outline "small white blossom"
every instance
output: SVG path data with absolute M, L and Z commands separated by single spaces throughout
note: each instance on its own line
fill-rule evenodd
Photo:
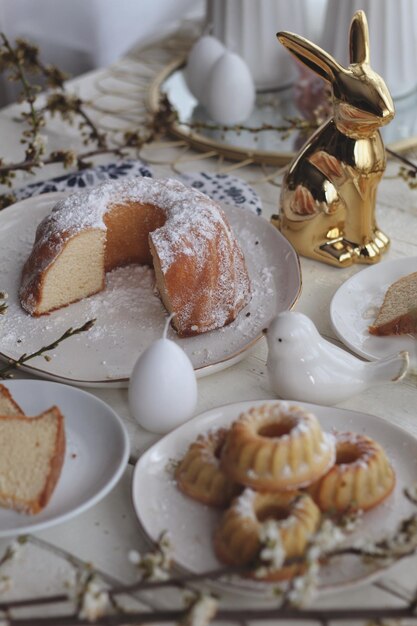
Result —
M 201 594 L 194 601 L 189 608 L 185 616 L 180 622 L 181 626 L 207 626 L 215 616 L 218 608 L 218 602 L 212 595 Z
M 255 570 L 255 575 L 260 578 L 265 576 L 270 572 L 281 568 L 284 563 L 286 556 L 285 550 L 282 544 L 280 531 L 277 523 L 275 520 L 269 519 L 262 524 L 259 537 L 262 545 L 263 546 L 259 554 L 259 559 L 262 565 Z
M 380 563 L 383 559 L 388 562 L 398 559 L 414 552 L 417 548 L 417 513 L 402 521 L 398 530 L 392 535 L 381 540 L 373 541 L 369 539 L 358 540 L 353 543 L 354 547 L 362 551 L 364 559 L 371 560 L 377 558 Z
M 8 549 L 13 557 L 17 556 L 21 551 L 22 549 L 22 542 L 21 544 L 18 540 L 14 540 L 8 545 Z
M 303 606 L 311 602 L 316 592 L 319 581 L 320 565 L 320 559 L 333 550 L 345 540 L 346 535 L 341 528 L 336 525 L 329 519 L 325 519 L 317 532 L 312 538 L 305 554 L 305 570 L 303 574 L 293 579 L 288 595 L 288 599 L 292 605 L 298 607 Z
M 45 135 L 41 134 L 37 134 L 33 142 L 33 145 L 36 150 L 39 154 L 44 154 L 48 141 L 48 137 Z
M 130 550 L 128 554 L 128 561 L 134 565 L 138 565 L 139 564 L 141 560 L 141 556 L 139 552 L 136 550 L 132 550 L 134 549 Z
M 87 619 L 90 621 L 94 621 L 106 615 L 111 605 L 110 606 L 109 594 L 98 582 L 93 579 L 91 579 L 86 586 L 82 594 L 80 605 L 79 618 L 82 619 Z
M 307 568 L 304 574 L 295 578 L 288 594 L 288 599 L 293 606 L 303 606 L 309 603 L 313 598 L 317 589 L 319 578 L 320 567 L 318 561 L 311 561 L 307 563 Z
M 128 554 L 136 560 L 136 564 L 141 573 L 143 579 L 151 581 L 162 581 L 168 579 L 171 566 L 172 556 L 173 551 L 171 543 L 168 537 L 167 533 L 163 533 L 160 538 L 154 551 L 141 555 L 133 550 Z
M 345 540 L 346 536 L 342 529 L 336 525 L 329 519 L 325 519 L 322 523 L 320 528 L 314 537 L 311 544 L 319 548 L 322 553 L 330 552 L 332 550 Z
M 12 579 L 8 576 L 1 576 L 0 579 L 0 594 L 5 593 L 11 589 L 12 585 Z
M 364 538 L 359 538 L 355 540 L 352 544 L 352 548 L 358 549 L 364 552 L 368 555 L 383 556 L 385 552 L 382 548 L 376 545 L 373 541 L 368 538 L 362 537 Z
M 12 540 L 8 545 L 2 556 L 0 556 L 0 563 L 5 563 L 3 562 L 9 561 L 18 557 L 22 549 L 24 542 L 17 540 Z
M 363 522 L 363 510 L 358 510 L 352 513 L 344 515 L 342 519 L 338 523 L 339 526 L 343 528 L 346 533 L 351 533 L 356 529 L 359 524 Z
M 77 574 L 75 568 L 68 573 L 64 583 L 65 588 L 69 590 L 70 590 L 72 594 L 75 588 L 76 588 L 77 580 Z

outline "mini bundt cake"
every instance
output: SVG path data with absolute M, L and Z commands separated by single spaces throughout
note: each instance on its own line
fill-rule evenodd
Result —
M 417 331 L 417 271 L 399 279 L 390 285 L 385 295 L 383 303 L 374 322 L 369 328 L 369 332 L 374 335 L 383 336 L 409 334 L 415 334 Z
M 260 493 L 248 488 L 234 500 L 231 506 L 224 514 L 214 536 L 214 550 L 219 560 L 226 565 L 239 566 L 247 566 L 254 569 L 253 575 L 259 579 L 271 581 L 290 578 L 299 573 L 301 568 L 300 564 L 285 564 L 285 560 L 302 556 L 310 540 L 318 529 L 321 516 L 320 511 L 309 496 L 305 493 L 295 492 Z M 262 552 L 265 547 L 278 552 L 279 567 L 274 567 L 273 558 L 266 562 L 262 558 Z M 275 540 L 272 547 L 269 540 L 263 542 L 263 531 L 269 522 L 273 522 L 275 533 Z
M 316 417 L 300 407 L 284 402 L 274 402 L 251 408 L 232 424 L 221 455 L 221 467 L 230 478 L 236 482 L 261 491 L 273 491 L 292 490 L 307 486 L 325 474 L 334 463 L 335 455 L 335 443 L 333 435 L 323 432 Z
M 101 291 L 105 288 L 105 273 L 117 267 L 133 263 L 153 265 L 160 297 L 170 313 L 175 313 L 172 323 L 180 336 L 189 336 L 219 328 L 233 321 L 250 299 L 250 283 L 243 255 L 226 217 L 219 205 L 204 194 L 172 179 L 131 178 L 103 183 L 93 189 L 74 194 L 58 202 L 50 214 L 38 226 L 32 251 L 23 268 L 20 292 L 21 306 L 33 316 L 42 315 Z
M 336 434 L 336 462 L 326 475 L 309 487 L 308 491 L 319 507 L 323 512 L 334 513 L 359 510 L 365 511 L 378 505 L 391 493 L 395 485 L 395 473 L 382 447 L 376 442 L 367 436 L 355 433 L 348 432 Z
M 226 429 L 222 428 L 204 435 L 200 435 L 191 445 L 176 470 L 175 477 L 179 488 L 188 496 L 204 504 L 216 507 L 226 507 L 239 490 L 238 486 L 230 480 L 226 476 L 220 468 L 219 460 L 222 447 L 227 433 Z

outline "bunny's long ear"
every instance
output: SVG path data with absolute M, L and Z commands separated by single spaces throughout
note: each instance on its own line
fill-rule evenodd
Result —
M 365 63 L 369 63 L 369 31 L 365 11 L 361 10 L 355 13 L 352 19 L 349 36 L 349 40 L 350 62 L 360 64 Z
M 333 57 L 318 46 L 306 39 L 296 34 L 285 31 L 277 33 L 278 39 L 292 54 L 316 73 L 329 82 L 333 83 L 336 75 L 344 71 L 342 67 L 336 61 Z

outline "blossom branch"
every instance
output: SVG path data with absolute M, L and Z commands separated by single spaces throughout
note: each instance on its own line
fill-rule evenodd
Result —
M 318 126 L 316 122 L 295 117 L 293 118 L 286 118 L 285 120 L 288 124 L 282 125 L 263 124 L 260 126 L 254 127 L 243 125 L 236 125 L 230 126 L 217 124 L 210 122 L 197 121 L 189 122 L 181 121 L 181 126 L 185 126 L 191 130 L 202 130 L 226 132 L 233 131 L 239 134 L 242 132 L 247 132 L 252 134 L 256 134 L 268 131 L 278 132 L 287 137 L 293 130 L 303 131 L 303 132 L 316 130 Z
M 8 359 L 9 363 L 0 370 L 0 379 L 4 379 L 9 377 L 10 372 L 38 356 L 43 356 L 48 357 L 45 353 L 58 347 L 58 345 L 67 339 L 78 334 L 85 332 L 91 329 L 95 322 L 95 319 L 91 319 L 78 328 L 70 328 L 65 331 L 62 336 L 50 344 L 41 348 L 38 350 L 28 355 L 26 353 L 22 355 L 16 360 Z
M 220 609 L 216 614 L 216 619 L 223 621 L 237 622 L 257 620 L 262 621 L 274 620 L 278 622 L 293 621 L 308 621 L 321 622 L 350 620 L 348 622 L 356 622 L 365 620 L 400 619 L 417 619 L 411 605 L 404 607 L 377 607 L 363 608 L 347 607 L 336 609 L 311 609 L 307 610 L 274 608 L 266 609 Z M 121 626 L 125 624 L 168 623 L 180 622 L 187 616 L 187 610 L 182 609 L 178 610 L 165 610 L 130 612 L 105 616 L 94 621 L 95 626 Z M 87 626 L 91 625 L 91 620 L 87 618 L 79 618 L 77 614 L 70 615 L 66 614 L 40 618 L 12 618 L 6 621 L 7 626 Z

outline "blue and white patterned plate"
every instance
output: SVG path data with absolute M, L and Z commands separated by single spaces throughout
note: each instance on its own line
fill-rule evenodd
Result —
M 122 178 L 128 176 L 138 176 L 153 177 L 152 171 L 146 164 L 138 160 L 125 160 L 60 176 L 46 181 L 30 184 L 16 191 L 15 194 L 18 201 L 44 193 L 57 192 L 63 192 L 72 193 L 83 189 L 87 187 L 97 185 L 105 180 Z M 180 177 L 184 183 L 205 193 L 217 201 L 247 209 L 261 215 L 261 202 L 257 193 L 243 181 L 236 177 L 225 174 L 211 174 L 202 172 L 202 173 L 185 174 Z

